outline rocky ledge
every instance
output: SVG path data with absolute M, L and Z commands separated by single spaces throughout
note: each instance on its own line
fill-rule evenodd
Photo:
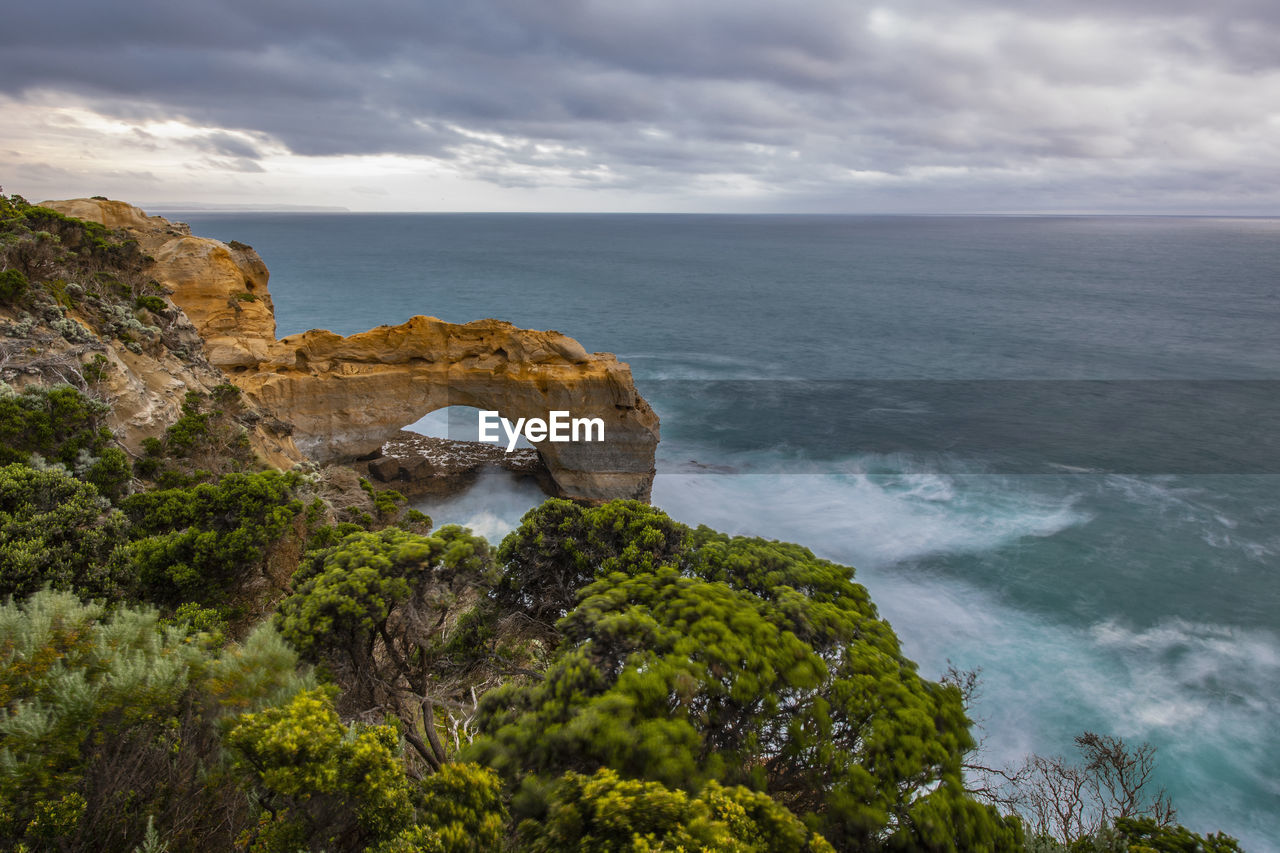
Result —
M 457 405 L 496 410 L 508 418 L 546 418 L 551 411 L 567 410 L 575 417 L 604 419 L 604 442 L 534 443 L 554 494 L 591 501 L 650 497 L 659 419 L 634 387 L 629 367 L 610 353 L 587 353 L 578 342 L 555 331 L 531 331 L 490 319 L 455 325 L 426 315 L 347 337 L 318 329 L 278 340 L 266 266 L 250 246 L 192 236 L 186 228 L 123 203 L 99 198 L 42 202 L 58 212 L 128 231 L 154 260 L 151 271 L 199 334 L 210 366 L 225 372 L 252 402 L 292 428 L 289 436 L 252 436 L 262 457 L 280 467 L 309 458 L 321 463 L 346 462 L 373 454 L 400 434 L 401 427 L 445 406 Z
M 538 452 L 531 448 L 518 448 L 508 454 L 503 448 L 484 443 L 436 438 L 402 430 L 380 448 L 378 457 L 365 463 L 369 476 L 378 481 L 389 484 L 409 497 L 442 496 L 454 493 L 472 484 L 485 469 L 499 468 L 516 475 L 533 478 L 546 490 L 551 484 L 550 475 Z

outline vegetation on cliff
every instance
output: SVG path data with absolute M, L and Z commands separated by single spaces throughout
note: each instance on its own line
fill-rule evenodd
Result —
M 100 378 L 103 362 L 91 356 L 104 352 L 103 340 L 113 340 L 134 353 L 164 345 L 188 358 L 200 357 L 181 341 L 175 324 L 178 314 L 164 298 L 163 289 L 146 273 L 150 259 L 140 250 L 135 239 L 92 222 L 77 219 L 26 202 L 21 196 L 0 197 L 0 303 L 14 319 L 0 324 L 0 333 L 39 344 L 35 351 L 5 352 L 4 367 L 71 383 L 83 389 Z
M 849 568 L 819 558 L 803 547 L 685 526 L 642 502 L 617 501 L 593 507 L 552 499 L 535 508 L 497 548 L 459 526 L 436 529 L 400 497 L 338 469 L 263 470 L 242 437 L 256 413 L 224 379 L 186 396 L 172 423 L 130 459 L 105 424 L 110 410 L 92 394 L 93 339 L 67 365 L 46 358 L 23 391 L 0 387 L 0 679 L 0 848 L 31 851 L 549 851 L 1167 851 L 1236 852 L 1234 841 L 1177 827 L 1168 801 L 1148 791 L 1152 751 L 1095 735 L 1082 737 L 1083 764 L 1036 758 L 1014 776 L 1021 789 L 978 791 L 964 677 L 935 682 L 919 674 Z M 172 311 L 161 295 L 145 293 L 145 263 L 121 236 L 0 196 L 0 295 L 9 311 L 78 307 L 87 295 L 57 284 L 59 270 L 105 282 L 134 318 Z M 75 323 L 111 312 L 75 308 Z M 160 331 L 149 346 L 171 346 Z

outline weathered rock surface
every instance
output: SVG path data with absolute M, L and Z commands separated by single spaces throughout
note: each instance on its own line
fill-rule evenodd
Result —
M 250 247 L 191 236 L 188 229 L 119 202 L 81 199 L 42 203 L 69 215 L 129 230 L 155 259 L 154 276 L 172 291 L 171 300 L 186 313 L 202 340 L 209 362 L 229 375 L 251 400 L 293 425 L 293 449 L 320 462 L 346 461 L 375 452 L 405 425 L 436 409 L 456 405 L 496 410 L 509 419 L 545 417 L 553 410 L 569 411 L 572 417 L 602 418 L 606 425 L 604 442 L 536 443 L 559 494 L 595 501 L 624 497 L 648 500 L 659 433 L 658 417 L 636 391 L 628 366 L 609 353 L 588 353 L 574 340 L 555 331 L 530 331 L 491 318 L 461 325 L 419 315 L 398 326 L 382 326 L 347 338 L 319 329 L 277 340 L 266 266 Z
M 484 470 L 496 468 L 521 476 L 531 477 L 546 489 L 550 475 L 537 451 L 531 448 L 520 448 L 508 453 L 501 447 L 485 443 L 430 437 L 402 430 L 396 437 L 384 443 L 377 458 L 365 463 L 369 476 L 378 481 L 387 483 L 409 497 L 442 496 L 458 492 L 475 481 Z

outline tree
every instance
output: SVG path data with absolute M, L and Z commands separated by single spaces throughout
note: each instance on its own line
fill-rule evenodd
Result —
M 50 462 L 60 463 L 69 473 L 95 485 L 104 497 L 115 501 L 122 495 L 129 480 L 128 458 L 116 444 L 105 422 L 111 409 L 103 402 L 89 398 L 70 385 L 47 387 L 31 386 L 18 395 L 5 387 L 0 393 L 0 463 L 29 462 L 37 455 Z
M 741 787 L 725 788 L 713 782 L 696 798 L 681 790 L 669 789 L 659 783 L 624 779 L 614 771 L 602 768 L 590 777 L 569 771 L 553 788 L 546 820 L 525 820 L 518 829 L 523 848 L 533 853 L 627 853 L 631 851 L 698 850 L 726 853 L 770 853 L 774 851 L 821 853 L 833 850 L 825 840 L 768 797 Z
M 124 516 L 99 495 L 94 486 L 76 479 L 59 469 L 37 470 L 23 463 L 0 467 L 0 595 L 24 597 L 47 585 L 88 597 L 116 598 L 132 588 L 132 575 L 116 550 L 125 544 L 128 524 Z
M 282 602 L 276 619 L 282 634 L 308 660 L 325 663 L 344 687 L 353 714 L 388 709 L 404 723 L 404 736 L 422 762 L 431 770 L 439 770 L 449 756 L 436 728 L 435 709 L 459 703 L 470 672 L 480 664 L 476 653 L 484 651 L 468 642 L 468 626 L 474 626 L 474 612 L 498 577 L 486 541 L 459 527 L 450 525 L 427 537 L 395 528 L 351 534 L 335 547 L 309 553 L 293 578 L 293 593 Z
M 577 551 L 576 574 L 595 566 L 598 580 L 576 594 L 580 603 L 556 625 L 565 638 L 564 652 L 537 684 L 503 686 L 481 701 L 481 737 L 465 755 L 493 766 L 511 782 L 531 791 L 546 790 L 546 777 L 607 767 L 622 775 L 696 792 L 709 781 L 753 787 L 810 821 L 839 849 L 1011 849 L 1020 843 L 1019 826 L 965 795 L 960 760 L 972 743 L 958 688 L 922 680 L 848 568 L 820 559 L 800 546 L 684 529 L 647 507 L 640 546 L 633 547 L 622 524 L 615 539 L 591 538 L 590 527 L 564 505 L 547 517 L 532 514 L 503 546 L 503 554 L 533 553 L 545 561 L 546 543 L 586 525 L 592 549 Z M 535 797 L 518 805 L 533 817 L 546 805 Z
M 1014 803 L 1024 815 L 1034 836 L 1053 840 L 1069 846 L 1109 828 L 1118 820 L 1136 818 L 1150 820 L 1158 827 L 1173 826 L 1176 812 L 1163 789 L 1153 792 L 1150 787 L 1155 766 L 1155 748 L 1146 742 L 1133 749 L 1118 737 L 1085 732 L 1074 739 L 1084 763 L 1074 765 L 1061 756 L 1031 755 L 1020 770 L 1010 776 Z
M 334 709 L 330 692 L 320 688 L 299 693 L 286 705 L 240 716 L 228 732 L 226 741 L 237 757 L 237 766 L 255 781 L 259 803 L 269 815 L 252 834 L 249 850 L 265 852 L 323 848 L 355 851 L 392 836 L 413 824 L 412 789 L 402 763 L 398 759 L 398 735 L 392 725 L 344 727 Z
M 498 552 L 498 560 L 505 570 L 496 594 L 500 602 L 519 609 L 535 619 L 553 622 L 574 606 L 578 592 L 597 577 L 623 565 L 658 567 L 680 553 L 687 528 L 653 507 L 637 501 L 613 501 L 598 507 L 584 507 L 564 499 L 548 499 L 524 515 L 519 529 L 505 539 Z
M 1218 833 L 1202 836 L 1179 825 L 1165 825 L 1152 818 L 1127 817 L 1116 819 L 1115 828 L 1126 847 L 1124 853 L 1242 853 L 1235 838 Z
M 437 836 L 439 845 L 445 853 L 485 853 L 501 849 L 506 832 L 507 813 L 501 781 L 492 769 L 469 763 L 449 763 L 421 782 L 423 800 L 419 810 L 420 819 Z
M 296 473 L 269 472 L 226 474 L 215 484 L 141 492 L 128 497 L 120 505 L 132 523 L 131 534 L 135 539 L 128 547 L 128 555 L 149 598 L 172 606 L 185 601 L 219 604 L 260 565 L 271 545 L 287 533 L 304 506 L 293 496 L 301 481 Z
M 24 602 L 0 604 L 0 848 L 72 851 L 132 851 L 147 835 L 148 817 L 172 849 L 228 849 L 238 828 L 247 826 L 249 817 L 242 791 L 221 772 L 220 721 L 229 714 L 273 705 L 308 685 L 296 672 L 297 658 L 269 626 L 252 633 L 243 644 L 224 646 L 206 634 L 161 621 L 154 610 L 122 607 L 108 613 L 100 604 L 83 604 L 72 594 L 45 590 Z
M 234 755 L 236 768 L 248 777 L 264 815 L 256 828 L 244 839 L 255 853 L 290 853 L 298 849 L 363 850 L 379 853 L 476 853 L 501 849 L 506 815 L 501 799 L 501 785 L 491 770 L 473 765 L 447 765 L 419 785 L 411 778 L 400 755 L 397 725 L 343 725 L 336 711 L 331 687 L 300 692 L 289 703 L 238 717 L 225 738 Z

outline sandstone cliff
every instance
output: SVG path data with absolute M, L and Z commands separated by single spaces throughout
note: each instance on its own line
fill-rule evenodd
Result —
M 552 410 L 569 410 L 574 417 L 601 417 L 606 423 L 604 443 L 537 443 L 537 447 L 561 495 L 597 501 L 622 497 L 648 499 L 659 432 L 657 415 L 637 393 L 628 366 L 609 353 L 587 353 L 576 341 L 557 332 L 524 330 L 494 319 L 454 325 L 426 315 L 348 337 L 315 330 L 277 340 L 266 266 L 250 247 L 191 236 L 188 229 L 117 201 L 80 199 L 42 203 L 67 215 L 127 230 L 155 261 L 149 273 L 170 291 L 172 301 L 189 319 L 213 368 L 226 372 L 254 403 L 292 426 L 292 436 L 254 435 L 255 448 L 275 465 L 299 461 L 305 456 L 320 462 L 344 461 L 375 452 L 404 426 L 437 409 L 455 404 L 497 410 L 510 419 L 546 416 Z

